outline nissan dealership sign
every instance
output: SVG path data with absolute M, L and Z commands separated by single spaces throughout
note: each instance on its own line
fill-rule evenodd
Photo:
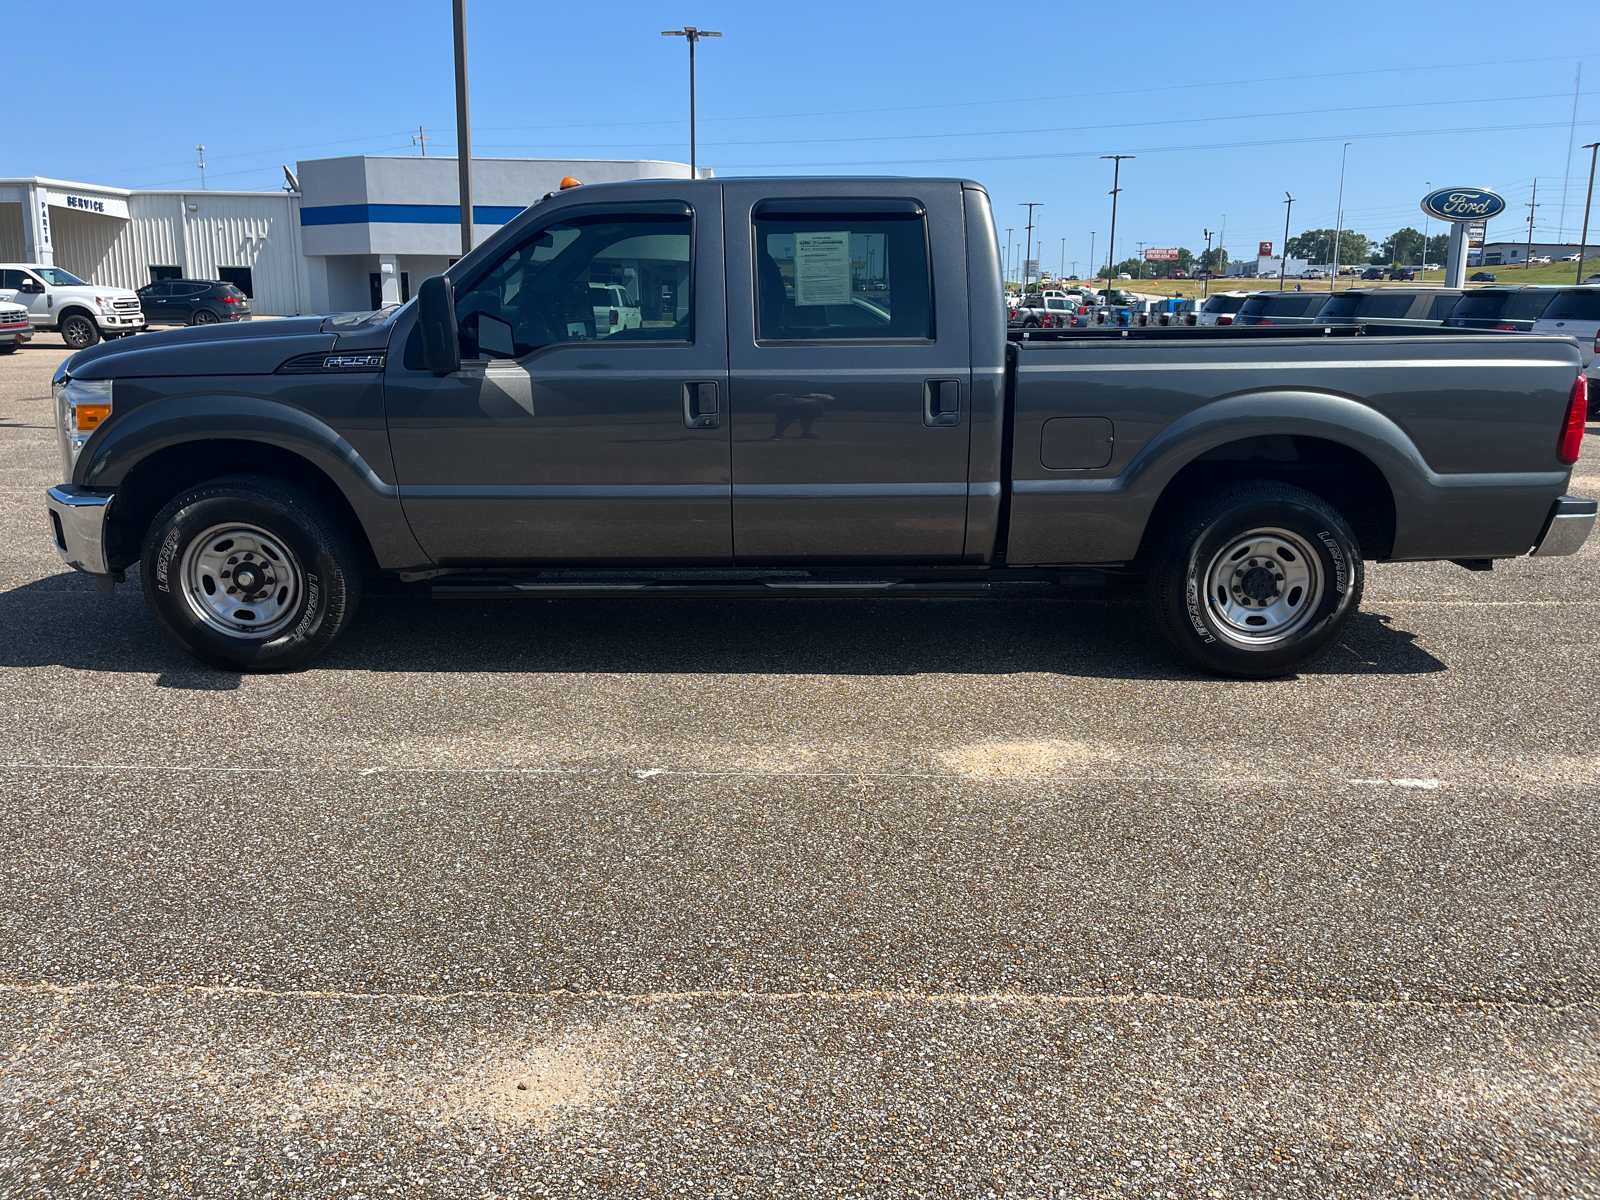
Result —
M 1435 190 L 1424 197 L 1421 202 L 1422 211 L 1435 219 L 1450 223 L 1486 221 L 1503 213 L 1507 209 L 1506 201 L 1496 193 L 1482 188 L 1455 187 Z

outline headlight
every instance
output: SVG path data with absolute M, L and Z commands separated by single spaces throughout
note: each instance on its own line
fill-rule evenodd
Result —
M 113 380 L 85 381 L 70 378 L 54 386 L 63 469 L 63 482 L 71 483 L 76 461 L 83 446 L 96 428 L 110 416 L 112 409 Z

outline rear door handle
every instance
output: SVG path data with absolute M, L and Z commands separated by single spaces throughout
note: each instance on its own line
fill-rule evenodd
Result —
M 689 428 L 715 428 L 720 426 L 720 409 L 717 383 L 710 381 L 692 381 L 683 384 L 683 414 L 684 425 Z
M 959 381 L 951 379 L 925 381 L 924 416 L 924 425 L 931 428 L 956 427 L 960 422 L 960 388 Z

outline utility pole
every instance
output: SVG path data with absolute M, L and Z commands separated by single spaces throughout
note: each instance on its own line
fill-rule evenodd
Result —
M 1007 233 L 1006 256 L 1006 282 L 1010 282 L 1012 247 L 1014 227 L 1008 227 L 1006 231 Z
M 1114 160 L 1114 186 L 1110 193 L 1113 201 L 1108 251 L 1107 278 L 1107 286 L 1110 288 L 1114 271 L 1115 234 L 1118 199 L 1120 191 L 1120 162 L 1126 159 L 1134 159 L 1134 155 L 1102 155 L 1101 160 Z
M 1202 281 L 1203 295 L 1208 296 L 1209 292 L 1209 276 L 1214 273 L 1216 265 L 1211 256 L 1211 244 L 1213 232 L 1204 228 L 1203 233 L 1206 243 L 1205 273 L 1207 277 Z
M 1022 267 L 1023 283 L 1023 290 L 1026 295 L 1029 272 L 1029 263 L 1031 259 L 1031 241 L 1033 226 L 1033 208 L 1042 206 L 1042 202 L 1019 202 L 1019 206 L 1024 206 L 1028 208 L 1027 241 Z
M 682 30 L 662 31 L 662 36 L 679 36 L 687 39 L 689 51 L 689 86 L 691 179 L 698 179 L 696 144 L 695 86 L 695 46 L 698 40 L 710 37 L 719 38 L 723 36 L 721 32 L 700 30 L 692 26 L 685 26 Z
M 1063 237 L 1061 240 L 1061 260 L 1058 274 L 1063 277 L 1066 273 L 1065 244 L 1066 239 Z
M 1352 143 L 1346 141 L 1341 157 L 1341 168 L 1338 195 L 1336 223 L 1336 234 L 1334 243 L 1330 277 L 1330 293 L 1334 291 L 1339 272 L 1340 262 L 1340 245 L 1342 233 L 1342 195 L 1345 177 L 1345 171 L 1348 149 Z
M 1526 206 L 1530 209 L 1528 220 L 1528 234 L 1527 251 L 1523 267 L 1524 271 L 1531 266 L 1535 216 L 1535 210 L 1539 206 L 1536 202 L 1537 192 L 1537 177 L 1534 178 L 1531 200 Z
M 1581 284 L 1583 280 L 1584 262 L 1595 176 L 1596 158 L 1600 153 L 1600 142 L 1583 146 L 1591 151 L 1591 168 L 1584 214 L 1583 231 L 1580 241 L 1580 249 L 1578 258 L 1576 283 Z
M 1090 270 L 1097 270 L 1097 260 L 1094 249 L 1097 231 L 1091 231 L 1091 253 L 1089 261 L 1091 265 Z
M 1280 261 L 1279 280 L 1279 291 L 1283 292 L 1287 274 L 1287 263 L 1289 255 L 1288 246 L 1290 223 L 1290 216 L 1295 198 L 1286 190 L 1286 214 L 1284 239 Z
M 425 135 L 424 127 L 419 123 L 418 133 L 411 136 L 412 144 L 421 147 L 421 156 L 426 157 L 426 144 L 431 138 Z
M 205 172 L 206 168 L 204 157 L 205 147 L 202 145 L 198 145 L 197 150 L 199 158 L 198 165 L 200 175 L 202 190 L 206 190 Z
M 1138 264 L 1136 272 L 1136 278 L 1142 282 L 1142 274 L 1144 259 L 1143 255 L 1146 242 L 1135 240 L 1139 250 Z
M 457 135 L 458 182 L 461 234 L 461 253 L 464 257 L 474 248 L 474 217 L 471 182 L 471 147 L 468 90 L 465 0 L 453 0 Z

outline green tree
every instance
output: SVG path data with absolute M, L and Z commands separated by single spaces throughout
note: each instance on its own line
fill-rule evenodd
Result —
M 1449 244 L 1450 238 L 1448 234 L 1443 234 L 1430 237 L 1427 243 L 1427 261 L 1442 264 L 1446 262 L 1449 250 Z
M 1380 246 L 1380 262 L 1397 265 L 1416 265 L 1422 261 L 1423 239 L 1422 233 L 1416 229 L 1408 226 L 1393 233 Z
M 1218 247 L 1202 252 L 1197 261 L 1199 270 L 1220 274 L 1224 272 L 1229 258 L 1224 248 Z
M 1327 264 L 1332 261 L 1333 248 L 1337 239 L 1340 264 L 1351 264 L 1363 262 L 1370 253 L 1370 243 L 1367 237 L 1349 230 L 1319 229 L 1306 231 L 1288 241 L 1288 250 L 1290 257 L 1303 258 L 1313 263 Z

